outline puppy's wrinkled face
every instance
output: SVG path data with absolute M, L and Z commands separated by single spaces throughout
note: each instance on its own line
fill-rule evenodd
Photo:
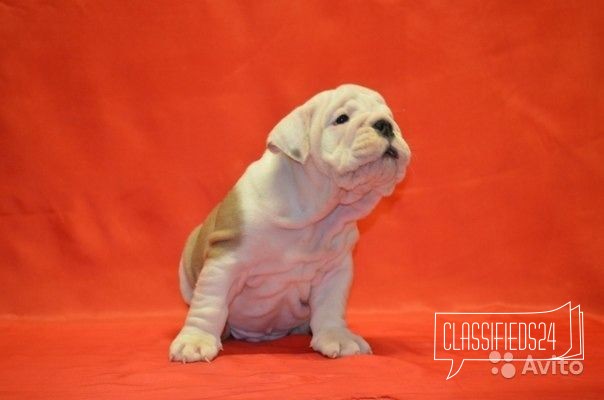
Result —
M 331 91 L 322 93 L 321 106 L 315 109 L 310 137 L 310 153 L 319 168 L 332 177 L 339 187 L 358 195 L 352 196 L 351 201 L 373 190 L 382 195 L 390 194 L 396 184 L 403 179 L 410 157 L 410 149 L 401 136 L 401 132 L 383 98 L 375 91 L 356 85 L 343 85 Z

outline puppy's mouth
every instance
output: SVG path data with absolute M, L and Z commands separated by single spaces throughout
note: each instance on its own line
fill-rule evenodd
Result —
M 398 159 L 399 157 L 397 150 L 391 145 L 390 144 L 382 156 L 385 158 L 389 158 Z

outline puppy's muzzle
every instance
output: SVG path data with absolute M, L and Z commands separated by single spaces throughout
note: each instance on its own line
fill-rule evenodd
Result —
M 392 124 L 384 119 L 380 119 L 373 124 L 373 128 L 378 132 L 378 134 L 390 140 L 394 137 L 393 128 Z
M 376 130 L 379 135 L 386 138 L 390 143 L 394 137 L 393 127 L 391 123 L 383 119 L 380 119 L 374 123 L 372 127 Z M 398 153 L 395 148 L 390 144 L 382 156 L 387 157 L 398 159 Z
M 382 156 L 387 157 L 398 159 L 398 153 L 396 149 L 391 145 L 390 144 Z

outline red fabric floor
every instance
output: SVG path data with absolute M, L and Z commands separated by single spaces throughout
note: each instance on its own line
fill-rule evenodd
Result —
M 212 363 L 177 364 L 167 362 L 167 347 L 178 330 L 181 315 L 118 317 L 103 319 L 68 319 L 57 321 L 29 319 L 3 320 L 0 326 L 4 335 L 0 349 L 3 355 L 0 361 L 2 398 L 45 399 L 49 398 L 218 399 L 402 399 L 410 398 L 503 399 L 511 396 L 522 399 L 538 396 L 550 399 L 600 399 L 602 394 L 602 369 L 604 353 L 598 344 L 603 340 L 604 322 L 586 317 L 587 355 L 582 375 L 549 375 L 541 376 L 520 375 L 522 364 L 517 364 L 518 376 L 508 379 L 491 374 L 492 363 L 466 361 L 459 374 L 450 380 L 445 380 L 450 364 L 446 361 L 433 361 L 433 315 L 427 310 L 396 313 L 363 313 L 350 315 L 351 327 L 365 336 L 372 346 L 374 354 L 333 360 L 322 357 L 308 348 L 310 336 L 293 336 L 268 343 L 250 343 L 232 340 L 225 341 L 224 349 Z

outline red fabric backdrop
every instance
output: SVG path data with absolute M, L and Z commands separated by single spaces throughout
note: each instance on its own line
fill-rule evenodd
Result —
M 502 396 L 511 391 L 597 395 L 604 357 L 597 348 L 603 326 L 604 142 L 602 134 L 604 9 L 600 1 L 454 2 L 336 1 L 330 2 L 90 1 L 0 2 L 0 290 L 1 337 L 0 392 L 10 397 L 64 396 L 196 397 L 269 397 L 288 387 L 289 398 L 342 398 L 413 393 L 427 397 Z M 356 276 L 350 302 L 352 326 L 373 340 L 377 356 L 327 362 L 307 349 L 307 337 L 258 345 L 230 342 L 209 370 L 207 365 L 181 366 L 167 363 L 167 347 L 186 313 L 177 288 L 177 263 L 186 235 L 228 190 L 250 162 L 261 156 L 267 132 L 283 115 L 315 93 L 351 81 L 380 91 L 391 106 L 414 155 L 406 181 L 360 225 L 361 239 L 355 252 Z M 592 345 L 582 376 L 508 382 L 490 375 L 488 366 L 463 369 L 460 376 L 444 383 L 447 367 L 432 360 L 432 313 L 490 308 L 545 310 L 572 300 L 586 311 L 586 342 Z

